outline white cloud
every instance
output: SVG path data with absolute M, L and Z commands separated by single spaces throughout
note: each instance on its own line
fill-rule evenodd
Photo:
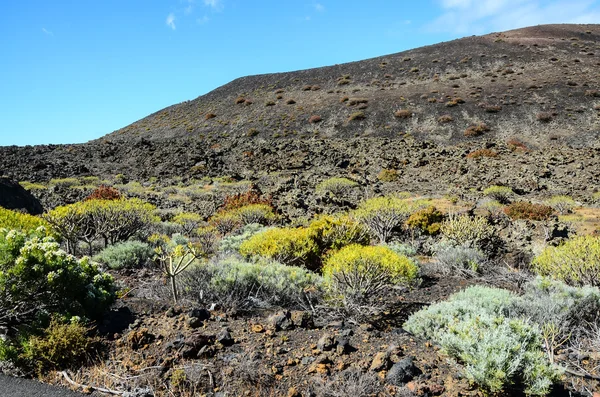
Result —
M 222 0 L 204 0 L 205 7 L 206 6 L 208 6 L 216 10 L 222 10 L 223 7 Z
M 209 20 L 209 17 L 205 15 L 203 17 L 199 18 L 196 19 L 196 23 L 200 25 L 206 24 Z
M 540 24 L 559 23 L 597 23 L 600 15 L 600 2 L 596 0 L 464 0 L 437 0 L 443 11 L 441 15 L 427 26 L 428 30 L 440 32 L 450 32 L 460 34 L 480 34 L 492 31 L 501 31 Z
M 321 4 L 320 3 L 316 3 L 314 7 L 316 11 L 320 12 L 324 12 L 325 11 L 325 7 Z
M 175 20 L 176 19 L 174 14 L 172 13 L 170 13 L 167 17 L 166 21 L 166 25 L 170 27 L 173 31 L 174 30 L 176 29 Z
M 43 27 L 42 30 L 43 33 L 50 36 L 54 36 L 53 32 Z

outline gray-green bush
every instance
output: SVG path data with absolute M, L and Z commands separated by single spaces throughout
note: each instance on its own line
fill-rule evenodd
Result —
M 95 261 L 106 265 L 112 269 L 135 268 L 143 266 L 153 256 L 154 252 L 152 247 L 146 243 L 132 240 L 120 243 L 107 247 L 98 254 L 92 258 Z
M 243 242 L 249 239 L 254 235 L 258 233 L 262 232 L 268 228 L 258 223 L 253 223 L 244 226 L 240 229 L 238 233 L 230 235 L 225 236 L 220 242 L 218 251 L 225 254 L 238 253 L 240 247 Z
M 454 274 L 467 275 L 465 276 L 473 275 L 479 271 L 486 260 L 485 254 L 479 249 L 467 246 L 459 245 L 446 241 L 444 241 L 437 244 L 434 248 L 435 253 L 434 258 L 437 265 L 436 270 L 443 275 Z

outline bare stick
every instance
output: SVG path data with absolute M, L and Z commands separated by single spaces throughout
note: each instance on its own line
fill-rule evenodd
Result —
M 66 371 L 60 371 L 59 374 L 60 374 L 64 377 L 66 381 L 75 386 L 79 388 L 90 389 L 98 391 L 109 394 L 118 395 L 122 395 L 125 393 L 124 392 L 103 388 L 93 386 L 85 385 L 77 383 L 70 378 L 67 374 Z

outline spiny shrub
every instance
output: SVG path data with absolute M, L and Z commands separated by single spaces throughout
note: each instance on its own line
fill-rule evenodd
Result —
M 343 248 L 328 258 L 323 267 L 323 276 L 327 282 L 328 290 L 334 300 L 341 299 L 347 309 L 353 309 L 373 302 L 381 297 L 387 289 L 397 284 L 407 285 L 417 277 L 418 267 L 406 256 L 399 255 L 387 247 L 383 246 L 362 246 L 353 244 Z
M 464 375 L 470 381 L 476 384 L 489 393 L 509 393 L 512 386 L 523 384 L 528 395 L 547 395 L 552 385 L 559 377 L 559 371 L 553 367 L 545 354 L 538 327 L 518 318 L 509 318 L 505 314 L 517 297 L 509 291 L 487 287 L 475 286 L 453 295 L 446 301 L 435 304 L 412 315 L 404 325 L 405 329 L 414 334 L 434 341 L 440 345 L 448 355 L 464 364 Z
M 486 219 L 482 217 L 476 217 L 472 218 L 467 215 L 451 215 L 443 222 L 440 229 L 444 237 L 455 242 L 458 245 L 472 247 L 482 246 L 481 245 L 494 237 L 495 233 L 494 227 L 488 223 Z
M 0 228 L 10 229 L 28 233 L 37 229 L 41 226 L 45 235 L 54 235 L 50 224 L 43 219 L 39 217 L 19 212 L 6 209 L 0 207 Z
M 31 367 L 35 368 L 39 374 L 45 371 L 56 369 L 79 368 L 85 363 L 91 352 L 98 343 L 97 339 L 88 337 L 89 329 L 79 321 L 74 321 L 70 323 L 59 322 L 55 317 L 40 336 L 31 336 L 24 345 L 20 358 L 26 362 Z
M 343 198 L 343 196 L 347 195 L 350 191 L 358 186 L 358 183 L 354 181 L 347 178 L 341 177 L 333 177 L 325 180 L 321 182 L 316 186 L 315 190 L 317 194 L 324 195 L 328 195 L 333 198 Z
M 313 303 L 313 299 L 318 298 L 322 282 L 320 276 L 303 268 L 283 264 L 268 260 L 264 260 L 254 263 L 243 261 L 234 257 L 228 257 L 203 264 L 193 265 L 179 277 L 180 289 L 186 297 L 207 305 L 217 302 L 228 307 L 244 308 L 278 306 L 283 307 L 309 309 Z
M 240 246 L 240 253 L 247 258 L 260 257 L 271 259 L 289 265 L 301 266 L 315 269 L 318 265 L 319 249 L 313 237 L 313 232 L 306 228 L 291 228 L 277 228 L 269 229 L 254 235 Z
M 319 247 L 321 252 L 326 252 L 330 250 L 337 250 L 347 245 L 354 244 L 368 245 L 370 241 L 369 234 L 363 225 L 348 216 L 342 216 L 322 215 L 311 221 L 308 227 L 312 237 Z
M 85 198 L 85 200 L 118 200 L 122 198 L 122 196 L 118 189 L 105 185 L 101 185 L 95 189 L 90 195 Z
M 10 328 L 20 324 L 30 324 L 46 313 L 55 313 L 72 316 L 76 315 L 96 319 L 112 302 L 114 297 L 113 277 L 100 271 L 96 265 L 87 258 L 79 260 L 59 249 L 59 244 L 50 237 L 40 238 L 12 230 L 0 229 L 0 326 Z
M 240 227 L 248 224 L 257 223 L 268 225 L 272 223 L 276 220 L 276 216 L 271 206 L 266 204 L 250 204 L 229 210 L 221 210 L 210 219 L 210 223 L 220 232 L 224 235 L 234 231 Z
M 513 151 L 528 152 L 529 148 L 522 142 L 516 138 L 509 138 L 506 143 L 509 149 L 509 150 Z
M 475 125 L 470 126 L 465 130 L 464 135 L 464 136 L 469 137 L 476 137 L 481 135 L 485 132 L 486 132 L 490 131 L 490 127 L 488 126 L 484 123 L 480 123 Z
M 509 203 L 510 199 L 514 194 L 513 190 L 509 187 L 505 186 L 500 186 L 494 185 L 484 189 L 483 194 L 488 197 L 503 204 Z
M 233 232 L 241 226 L 241 221 L 239 216 L 236 212 L 236 210 L 221 210 L 211 217 L 209 221 L 211 226 L 213 226 L 217 231 L 223 235 L 226 235 Z
M 109 246 L 102 250 L 100 253 L 93 257 L 94 261 L 99 262 L 106 265 L 112 269 L 133 268 L 137 268 L 143 266 L 147 261 L 151 259 L 154 254 L 153 248 L 149 244 L 142 242 L 133 240 L 114 244 L 116 245 Z
M 379 239 L 381 243 L 385 243 L 391 239 L 394 229 L 403 225 L 410 215 L 427 205 L 425 201 L 406 199 L 390 196 L 378 197 L 367 200 L 359 204 L 357 210 L 353 211 L 352 216 L 367 227 L 372 234 Z
M 546 220 L 551 217 L 554 211 L 552 207 L 546 205 L 540 204 L 536 204 L 528 202 L 522 201 L 518 201 L 512 203 L 506 207 L 505 207 L 504 211 L 510 218 L 514 220 L 519 219 L 524 219 L 528 220 L 541 221 Z
M 557 196 L 553 196 L 549 201 L 548 199 L 547 205 L 548 205 L 555 209 L 558 213 L 563 214 L 567 214 L 571 212 L 576 205 L 575 199 L 574 201 L 570 196 L 561 195 Z
M 580 236 L 568 240 L 558 247 L 546 247 L 539 255 L 535 257 L 531 264 L 533 271 L 540 275 L 547 276 L 560 280 L 572 285 L 583 285 L 600 286 L 600 238 L 592 236 Z
M 410 215 L 406 222 L 406 226 L 410 228 L 418 231 L 426 235 L 437 235 L 440 231 L 441 223 L 444 219 L 444 215 L 434 206 L 429 206 Z

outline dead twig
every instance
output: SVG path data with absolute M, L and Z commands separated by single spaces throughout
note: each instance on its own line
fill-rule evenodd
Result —
M 60 371 L 59 374 L 63 376 L 68 383 L 79 388 L 95 390 L 101 392 L 109 394 L 118 395 L 122 395 L 125 393 L 124 392 L 93 386 L 80 384 L 74 381 L 67 375 L 66 371 Z

